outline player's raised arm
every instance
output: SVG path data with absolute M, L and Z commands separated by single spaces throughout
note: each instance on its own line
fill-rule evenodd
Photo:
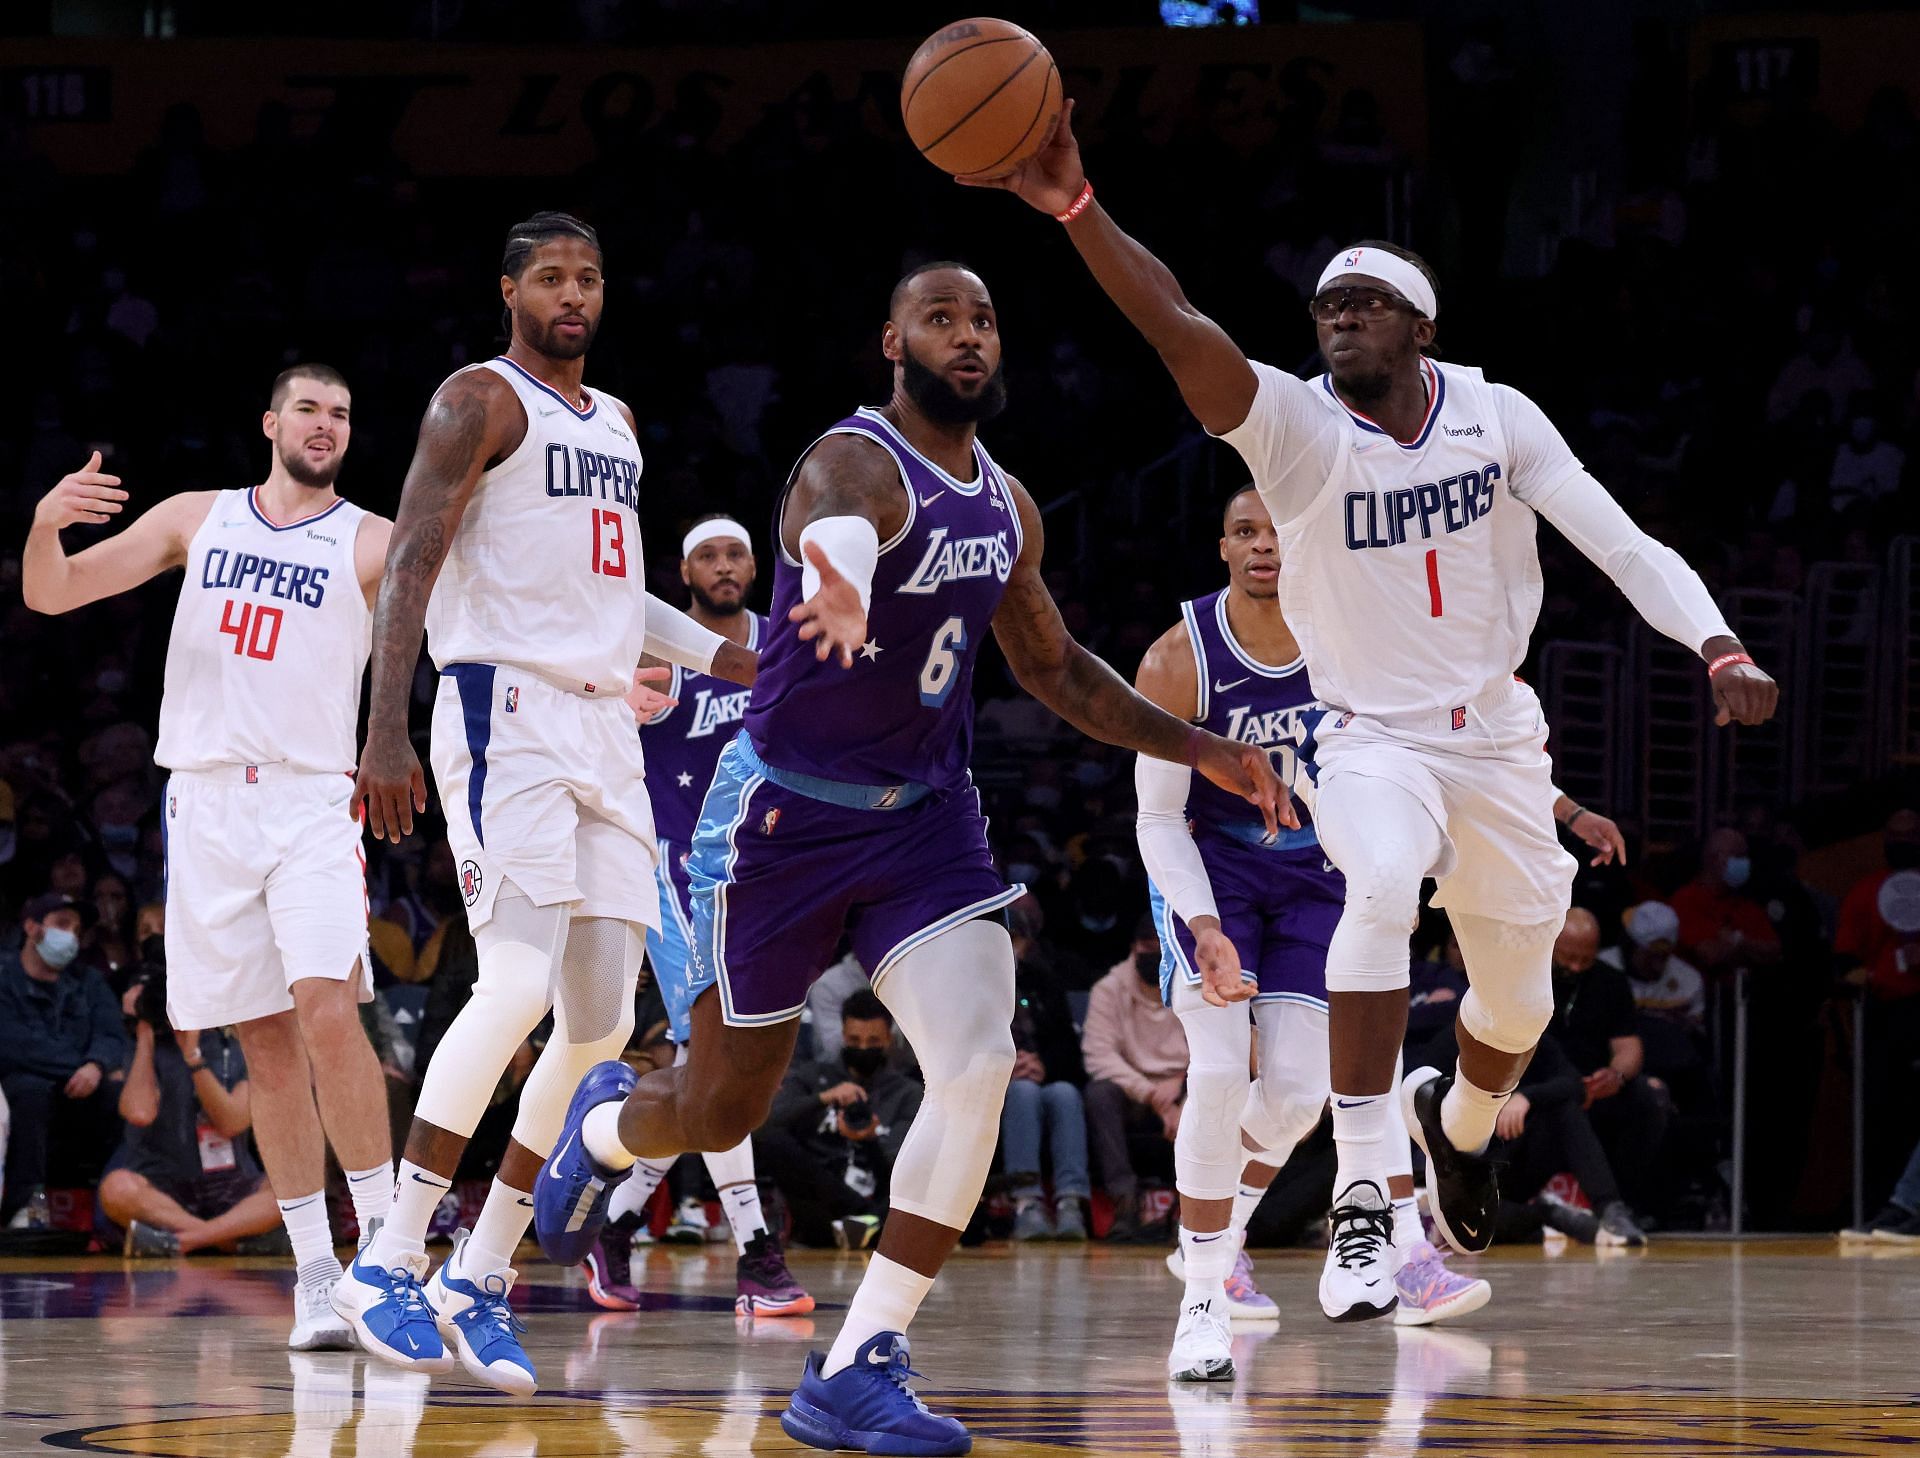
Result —
M 1257 375 L 1244 353 L 1217 323 L 1191 305 L 1174 275 L 1147 249 L 1119 228 L 1093 196 L 1071 128 L 1072 102 L 1067 102 L 1053 137 L 1036 155 L 1002 178 L 959 178 L 964 185 L 1001 187 L 1068 225 L 1068 234 L 1102 288 L 1162 357 L 1195 417 L 1211 433 L 1224 434 L 1243 424 L 1254 403 Z
M 397 841 L 411 830 L 414 811 L 426 809 L 425 777 L 407 735 L 407 705 L 429 598 L 452 538 L 485 468 L 516 448 L 526 429 L 525 411 L 509 386 L 493 371 L 472 368 L 447 381 L 429 404 L 405 482 L 375 609 L 368 730 L 354 792 L 366 804 L 366 821 L 373 834 Z
M 1297 829 L 1298 821 L 1286 789 L 1278 782 L 1264 749 L 1236 743 L 1199 728 L 1149 701 L 1071 636 L 1042 577 L 1044 530 L 1039 510 L 1023 486 L 1009 476 L 1008 484 L 1020 515 L 1023 545 L 993 620 L 994 633 L 1020 685 L 1073 726 L 1095 739 L 1188 767 L 1258 807 L 1270 833 L 1282 825 Z
M 896 535 L 906 522 L 906 494 L 897 467 L 883 449 L 852 435 L 833 435 L 819 442 L 808 455 L 788 496 L 781 525 L 783 547 L 803 562 L 803 599 L 790 613 L 802 640 L 814 642 L 817 659 L 837 657 L 842 667 L 852 667 L 852 655 L 867 639 L 866 617 L 880 542 Z
M 129 590 L 168 569 L 184 565 L 190 540 L 205 518 L 215 492 L 184 492 L 162 500 L 120 533 L 69 557 L 58 536 L 66 526 L 103 523 L 122 513 L 129 497 L 118 476 L 101 472 L 101 454 L 96 450 L 86 465 L 63 478 L 38 502 L 22 558 L 22 591 L 28 608 L 54 616 Z

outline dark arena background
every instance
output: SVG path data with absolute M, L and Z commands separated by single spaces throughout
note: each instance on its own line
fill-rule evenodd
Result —
M 1606 575 L 1543 522 L 1540 617 L 1519 675 L 1539 693 L 1580 868 L 1554 960 L 1558 1067 L 1506 1141 L 1499 1241 L 1450 1267 L 1493 1288 L 1483 1309 L 1440 1325 L 1328 1322 L 1316 1303 L 1337 1164 L 1330 1118 L 1301 1144 L 1247 1224 L 1247 1245 L 1278 1318 L 1234 1322 L 1232 1382 L 1168 1382 L 1181 1027 L 1149 988 L 1161 951 L 1135 831 L 1134 754 L 1093 742 L 1023 691 L 991 642 L 974 673 L 973 772 L 1012 905 L 1020 1050 L 1044 1066 L 1046 1155 L 1011 1103 L 983 1200 L 912 1330 L 921 1397 L 966 1424 L 981 1455 L 1132 1454 L 1211 1458 L 1892 1454 L 1920 1443 L 1920 298 L 1920 14 L 1734 3 L 1033 0 L 1004 12 L 1052 53 L 1098 198 L 1250 356 L 1309 379 L 1324 372 L 1308 307 L 1329 259 L 1361 239 L 1417 250 L 1440 280 L 1435 354 L 1530 395 L 1635 522 L 1690 563 L 1781 698 L 1771 723 L 1716 728 L 1706 664 L 1646 625 Z M 219 1208 L 135 1221 L 104 1190 L 175 1127 L 190 1179 L 258 1170 L 249 1131 L 190 1051 L 165 1012 L 168 777 L 154 753 L 179 570 L 70 613 L 34 611 L 22 561 L 42 501 L 94 454 L 129 495 L 124 516 L 63 531 L 74 555 L 176 493 L 253 487 L 275 459 L 260 420 L 283 369 L 324 360 L 352 390 L 345 498 L 393 517 L 430 398 L 449 374 L 502 353 L 501 245 L 515 222 L 558 209 L 598 230 L 606 309 L 584 379 L 631 406 L 641 458 L 636 551 L 655 595 L 683 606 L 682 536 L 718 512 L 752 534 L 762 612 L 775 582 L 774 510 L 794 462 L 827 425 L 894 389 L 880 343 L 894 280 L 924 261 L 962 259 L 992 290 L 1009 405 L 981 434 L 1040 506 L 1049 586 L 1071 633 L 1128 679 L 1186 601 L 1221 588 L 1221 512 L 1249 472 L 1197 424 L 1163 366 L 1049 219 L 1002 192 L 963 189 L 917 154 L 901 121 L 901 76 L 920 41 L 960 16 L 902 0 L 347 0 L 309 9 L 214 0 L 8 0 L 0 9 L 0 295 L 13 332 L 0 380 L 0 1449 L 213 1458 L 802 1453 L 778 1422 L 810 1346 L 828 1348 L 866 1268 L 892 1156 L 922 1096 L 922 1058 L 903 1038 L 855 1091 L 898 1125 L 879 1150 L 836 1125 L 851 952 L 810 999 L 793 1070 L 754 1144 L 762 1203 L 812 1314 L 738 1315 L 728 1204 L 698 1159 L 683 1160 L 629 1227 L 631 1311 L 524 1245 L 513 1299 L 540 1381 L 530 1397 L 284 1340 L 296 1268 L 271 1200 L 247 1234 Z M 410 835 L 363 842 L 373 996 L 360 1013 L 383 1074 L 397 1156 L 432 1052 L 475 987 L 474 887 L 435 789 Z M 513 1056 L 433 1218 L 429 1259 L 481 1212 L 548 1023 Z M 1468 981 L 1446 913 L 1423 903 L 1413 935 L 1410 1052 L 1448 1032 Z M 642 1072 L 671 1063 L 667 1006 L 649 965 L 624 1059 Z M 325 1201 L 343 1257 L 360 1233 L 344 1173 L 330 1159 Z M 407 708 L 423 765 L 438 679 L 423 652 Z M 1580 832 L 1611 820 L 1625 858 L 1601 865 Z M 1385 613 L 1365 625 L 1383 644 L 1412 629 Z

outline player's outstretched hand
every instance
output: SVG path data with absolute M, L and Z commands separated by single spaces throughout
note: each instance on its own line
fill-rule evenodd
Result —
M 403 729 L 398 733 L 376 736 L 369 734 L 355 779 L 354 800 L 363 806 L 363 823 L 377 839 L 383 838 L 397 843 L 412 831 L 414 813 L 424 813 L 427 805 L 425 774 Z
M 1711 679 L 1711 689 L 1716 711 L 1716 724 L 1722 727 L 1734 721 L 1745 725 L 1758 725 L 1771 719 L 1777 706 L 1779 691 L 1777 683 L 1755 665 L 1736 664 L 1723 669 Z
M 1253 997 L 1257 988 L 1243 978 L 1243 968 L 1236 949 L 1215 918 L 1201 916 L 1190 926 L 1195 942 L 1195 961 L 1201 975 L 1201 992 L 1204 1000 L 1214 1006 L 1224 1007 Z
M 35 526 L 50 526 L 57 530 L 80 524 L 102 524 L 122 512 L 129 493 L 120 489 L 121 477 L 101 472 L 102 456 L 96 449 L 85 466 L 61 479 L 37 504 L 34 516 Z
M 1198 752 L 1193 767 L 1210 781 L 1231 793 L 1245 798 L 1260 811 L 1268 836 L 1275 837 L 1281 827 L 1299 829 L 1299 818 L 1287 788 L 1278 779 L 1267 751 L 1258 746 L 1244 744 L 1205 732 L 1199 737 Z
M 976 174 L 959 176 L 955 180 L 966 186 L 999 188 L 1011 192 L 1044 213 L 1055 216 L 1069 209 L 1079 198 L 1087 182 L 1077 142 L 1069 125 L 1074 103 L 1067 99 L 1053 134 L 1038 152 L 1006 174 L 995 176 Z
M 650 684 L 669 680 L 673 674 L 670 668 L 657 666 L 637 669 L 625 701 L 639 723 L 645 724 L 667 710 L 677 706 L 678 700 L 650 686 Z
M 819 543 L 810 541 L 801 548 L 819 575 L 820 586 L 814 594 L 791 610 L 789 619 L 799 625 L 798 635 L 802 641 L 814 642 L 817 661 L 823 661 L 836 655 L 842 667 L 851 668 L 854 653 L 865 645 L 867 637 L 866 611 L 854 586 L 836 569 Z
M 1626 865 L 1627 855 L 1624 837 L 1616 822 L 1591 810 L 1583 809 L 1571 828 L 1573 834 L 1596 852 L 1590 864 L 1596 867 L 1609 864 Z

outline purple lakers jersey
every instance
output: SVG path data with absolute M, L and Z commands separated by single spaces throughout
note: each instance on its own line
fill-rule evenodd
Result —
M 658 838 L 684 846 L 690 842 L 721 751 L 737 735 L 751 691 L 732 682 L 676 666 L 663 690 L 679 704 L 639 727 Z M 748 648 L 757 650 L 766 638 L 766 619 L 749 611 Z
M 801 641 L 787 614 L 801 601 L 802 568 L 782 548 L 777 559 L 770 627 L 744 723 L 755 751 L 774 768 L 862 785 L 924 784 L 939 793 L 965 787 L 972 746 L 972 671 L 1022 544 L 1018 513 L 1004 477 L 976 440 L 973 479 L 961 481 L 923 457 L 879 411 L 865 407 L 824 434 L 859 434 L 892 455 L 908 496 L 906 524 L 880 548 L 868 617 L 868 640 L 849 669 L 816 659 L 813 643 Z
M 1226 738 L 1268 748 L 1276 760 L 1275 769 L 1285 783 L 1293 783 L 1296 732 L 1302 713 L 1317 706 L 1303 657 L 1281 666 L 1260 663 L 1234 638 L 1227 617 L 1226 589 L 1181 605 L 1194 654 L 1198 686 L 1198 709 L 1193 722 Z M 1264 832 L 1249 804 L 1195 773 L 1186 810 L 1197 829 Z M 1280 849 L 1318 843 L 1303 804 L 1295 803 L 1303 823 L 1300 831 L 1281 830 Z

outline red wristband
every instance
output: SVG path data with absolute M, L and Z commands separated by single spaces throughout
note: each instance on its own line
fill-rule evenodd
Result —
M 1087 180 L 1076 200 L 1064 211 L 1054 215 L 1057 222 L 1068 223 L 1074 220 L 1090 206 L 1094 196 L 1094 190 L 1090 180 Z
M 1191 768 L 1198 768 L 1200 752 L 1205 740 L 1205 732 L 1196 726 L 1189 726 L 1187 733 L 1187 737 L 1182 750 L 1183 761 Z
M 1708 668 L 1709 679 L 1711 679 L 1724 669 L 1731 666 L 1742 664 L 1755 667 L 1754 661 L 1746 652 L 1742 651 L 1722 655 L 1709 663 Z

